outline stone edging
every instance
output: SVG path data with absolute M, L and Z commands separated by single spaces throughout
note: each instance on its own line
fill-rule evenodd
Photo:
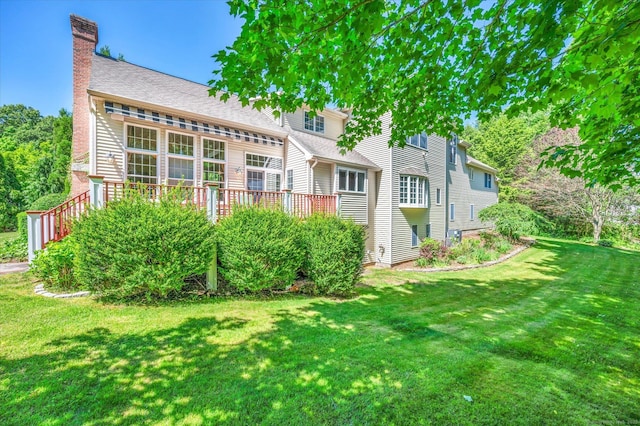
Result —
M 89 291 L 81 291 L 73 293 L 65 293 L 57 294 L 49 292 L 44 289 L 44 284 L 39 284 L 35 286 L 35 293 L 42 296 L 46 297 L 55 298 L 68 298 L 83 297 L 91 295 Z
M 424 268 L 414 268 L 398 269 L 398 271 L 421 272 L 439 272 L 458 271 L 470 269 L 475 269 L 479 268 L 492 266 L 503 262 L 519 254 L 533 245 L 536 242 L 534 241 L 521 247 L 508 254 L 503 257 L 496 260 L 480 264 L 472 265 L 466 265 L 449 267 L 428 269 Z

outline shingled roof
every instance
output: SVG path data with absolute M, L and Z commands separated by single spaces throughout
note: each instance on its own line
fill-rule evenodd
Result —
M 305 151 L 314 158 L 322 160 L 328 160 L 334 162 L 363 166 L 370 169 L 380 170 L 380 167 L 354 149 L 351 151 L 346 151 L 344 155 L 341 154 L 334 140 L 294 130 L 287 126 L 286 130 L 289 134 L 291 139 L 299 145 Z
M 273 133 L 282 135 L 285 131 L 262 113 L 249 107 L 243 107 L 240 101 L 233 95 L 226 103 L 208 94 L 208 86 L 129 63 L 100 55 L 95 53 L 92 59 L 91 81 L 89 87 L 90 92 L 114 96 L 121 98 L 209 117 L 214 119 L 222 120 L 261 129 L 268 133 Z

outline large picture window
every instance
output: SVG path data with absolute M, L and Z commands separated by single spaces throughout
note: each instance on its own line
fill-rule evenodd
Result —
M 427 182 L 425 178 L 417 176 L 401 175 L 400 178 L 400 185 L 399 189 L 400 199 L 399 201 L 400 205 L 420 207 L 426 207 L 427 203 L 427 196 L 426 194 Z
M 341 168 L 338 169 L 338 191 L 345 191 L 362 193 L 366 193 L 365 186 L 365 180 L 366 175 L 364 171 L 353 170 Z
M 169 132 L 167 139 L 167 184 L 174 185 L 182 184 L 186 186 L 194 186 L 194 137 L 190 135 L 181 134 Z
M 137 182 L 149 184 L 158 184 L 157 153 L 157 130 L 135 126 L 127 126 L 126 153 L 127 164 L 126 167 L 126 179 L 132 182 Z
M 202 170 L 202 179 L 203 183 L 211 183 L 215 182 L 219 183 L 220 187 L 224 187 L 225 179 L 226 160 L 225 143 L 226 142 L 212 139 L 203 138 L 202 143 L 203 147 Z
M 324 133 L 324 117 L 320 115 L 311 116 L 310 112 L 306 111 L 304 113 L 304 129 L 319 133 Z
M 283 163 L 281 158 L 247 153 L 245 156 L 245 165 L 247 169 L 246 178 L 247 189 L 257 191 L 263 191 L 276 192 L 281 190 L 282 178 L 282 167 Z
M 426 133 L 422 133 L 420 134 L 414 135 L 408 138 L 407 141 L 408 144 L 417 147 L 424 149 L 427 149 L 427 142 L 428 138 Z

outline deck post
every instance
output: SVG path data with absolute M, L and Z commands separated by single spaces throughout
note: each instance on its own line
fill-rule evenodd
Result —
M 292 194 L 290 189 L 283 189 L 284 196 L 283 198 L 284 210 L 286 214 L 292 215 L 293 211 L 292 206 Z
M 341 217 L 342 202 L 342 195 L 339 191 L 335 194 L 336 198 L 336 215 L 339 217 Z
M 209 183 L 206 185 L 207 189 L 207 197 L 206 202 L 207 212 L 207 216 L 212 223 L 216 223 L 217 219 L 218 212 L 217 212 L 219 192 L 219 184 L 215 182 L 213 183 Z
M 28 220 L 27 222 L 28 240 L 28 261 L 30 265 L 35 257 L 36 251 L 41 250 L 43 242 L 43 231 L 41 215 L 43 211 L 28 211 L 26 212 Z
M 89 175 L 88 177 L 90 181 L 89 194 L 89 201 L 92 207 L 96 209 L 101 209 L 104 205 L 104 176 Z

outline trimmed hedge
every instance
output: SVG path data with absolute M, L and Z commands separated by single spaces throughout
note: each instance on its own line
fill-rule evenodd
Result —
M 253 292 L 270 289 L 284 289 L 292 285 L 302 264 L 304 252 L 300 244 L 300 227 L 297 219 L 279 210 L 250 206 L 252 207 L 238 207 L 231 216 L 222 219 L 217 226 L 219 273 L 229 286 L 240 292 Z
M 365 236 L 363 227 L 356 224 L 352 221 L 344 220 L 335 216 L 319 215 L 313 215 L 305 220 L 302 225 L 304 246 L 306 250 L 306 255 L 302 270 L 314 283 L 316 292 L 322 294 L 336 294 L 343 295 L 352 292 L 354 287 L 360 279 L 363 269 L 362 262 L 364 257 L 365 243 Z
M 150 202 L 137 193 L 131 193 L 121 200 L 112 202 L 105 208 L 92 211 L 75 224 L 73 230 L 77 246 L 75 265 L 76 278 L 92 292 L 107 299 L 124 300 L 138 298 L 164 298 L 181 290 L 185 284 L 185 279 L 195 275 L 206 273 L 214 255 L 215 246 L 214 227 L 205 214 L 171 199 L 171 194 L 162 198 L 158 203 Z

